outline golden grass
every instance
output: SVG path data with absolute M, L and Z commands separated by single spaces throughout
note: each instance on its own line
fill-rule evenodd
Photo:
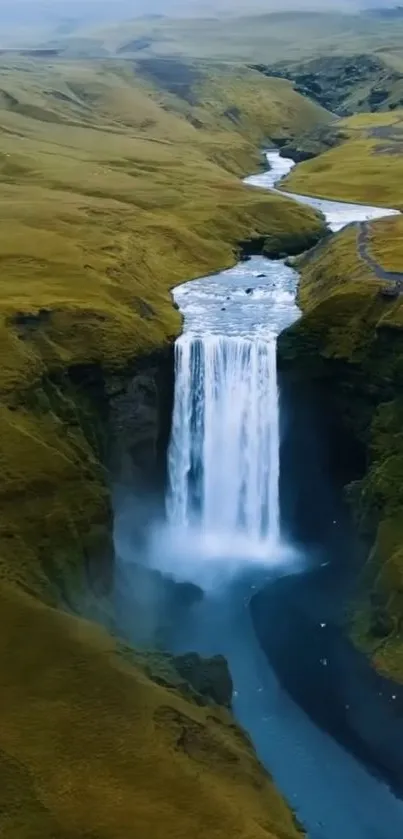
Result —
M 350 493 L 357 523 L 363 536 L 372 541 L 372 549 L 360 590 L 360 602 L 352 609 L 352 636 L 357 644 L 370 655 L 375 667 L 390 677 L 403 682 L 402 580 L 403 576 L 402 529 L 403 492 L 403 404 L 401 398 L 403 351 L 403 297 L 385 298 L 379 293 L 388 283 L 378 280 L 357 253 L 357 228 L 349 227 L 332 238 L 315 253 L 300 260 L 301 273 L 300 300 L 304 315 L 286 339 L 296 362 L 330 384 L 335 410 L 345 425 L 367 449 L 368 456 L 366 473 L 359 485 L 354 485 Z M 403 251 L 402 239 L 403 217 L 396 216 L 378 220 L 370 224 L 370 252 L 385 270 L 401 270 Z
M 400 187 L 403 176 L 403 110 L 392 113 L 360 114 L 338 122 L 337 127 L 349 134 L 349 139 L 338 146 L 296 167 L 284 182 L 283 189 L 324 197 L 403 209 L 403 202 Z
M 106 372 L 123 367 L 136 356 L 169 342 L 180 328 L 179 316 L 172 306 L 169 289 L 179 282 L 233 264 L 236 242 L 255 234 L 290 234 L 313 230 L 319 223 L 312 213 L 283 199 L 245 188 L 234 176 L 257 164 L 256 144 L 272 132 L 286 135 L 324 115 L 287 87 L 286 103 L 282 109 L 279 87 L 251 71 L 223 69 L 222 75 L 216 67 L 210 72 L 180 66 L 194 81 L 194 106 L 167 89 L 162 91 L 124 62 L 42 63 L 15 61 L 0 66 L 3 93 L 0 105 L 0 220 L 3 234 L 0 246 L 0 390 L 5 405 L 0 419 L 2 476 L 0 495 L 8 498 L 0 531 L 6 534 L 0 545 L 0 573 L 19 578 L 24 556 L 29 565 L 41 536 L 19 534 L 24 544 L 19 564 L 15 562 L 15 545 L 9 537 L 11 515 L 15 528 L 21 504 L 36 509 L 48 551 L 52 552 L 58 519 L 62 533 L 77 532 L 74 542 L 85 544 L 92 539 L 90 521 L 106 520 L 104 478 L 79 422 L 71 423 L 68 437 L 57 409 L 43 397 L 43 381 L 76 365 L 97 364 Z M 78 514 L 64 490 L 76 475 L 92 515 Z M 238 125 L 222 113 L 240 96 Z M 27 388 L 36 410 L 26 412 Z M 46 507 L 55 491 L 64 501 Z M 36 582 L 39 571 L 34 562 L 31 573 Z M 35 482 L 36 470 L 47 477 Z M 82 479 L 93 472 L 93 484 Z M 26 472 L 18 453 L 24 451 Z M 29 488 L 40 487 L 33 498 Z M 49 470 L 44 466 L 47 456 L 51 462 Z M 24 324 L 24 314 L 34 316 Z M 36 517 L 25 514 L 26 523 Z
M 352 324 L 362 325 L 363 317 L 363 309 L 367 310 L 369 305 L 371 311 L 370 320 L 364 324 L 373 334 L 378 326 L 387 325 L 403 326 L 403 299 L 400 295 L 397 299 L 384 302 L 379 300 L 379 291 L 383 288 L 388 287 L 388 283 L 378 279 L 366 263 L 359 255 L 357 247 L 357 227 L 348 227 L 332 238 L 326 246 L 318 251 L 318 255 L 300 260 L 302 272 L 299 293 L 299 300 L 304 312 L 312 313 L 313 318 L 320 314 L 322 305 L 328 316 L 334 304 L 335 314 L 349 313 L 344 326 L 344 342 L 339 340 L 341 333 L 336 336 L 335 345 L 340 356 L 350 358 L 357 341 L 361 339 L 361 334 Z M 398 266 L 402 264 L 403 250 L 401 235 L 403 231 L 403 217 L 396 216 L 377 220 L 370 225 L 370 240 L 369 249 L 372 256 L 379 261 L 380 266 L 388 271 L 399 270 Z
M 0 646 L 0 772 L 0 833 L 7 839 L 74 839 L 78 837 L 178 839 L 196 835 L 203 839 L 297 839 L 292 816 L 226 712 L 196 707 L 170 689 L 153 684 L 136 663 L 131 664 L 116 653 L 114 641 L 101 631 L 53 607 L 78 602 L 89 561 L 110 569 L 111 510 L 103 459 L 105 428 L 100 409 L 113 374 L 124 374 L 134 358 L 170 343 L 180 328 L 180 317 L 172 305 L 169 289 L 179 282 L 233 264 L 237 242 L 254 235 L 287 236 L 320 229 L 315 214 L 282 198 L 243 187 L 237 176 L 259 164 L 256 146 L 273 133 L 286 135 L 324 115 L 287 88 L 283 110 L 278 86 L 249 71 L 223 71 L 221 92 L 219 70 L 198 74 L 197 104 L 191 105 L 174 92 L 160 89 L 126 63 L 69 62 L 41 63 L 19 61 L 1 64 L 0 125 L 0 496 L 0 603 L 3 631 Z M 222 113 L 240 97 L 238 123 Z M 83 380 L 72 372 L 90 370 Z
M 332 296 L 356 291 L 360 289 L 367 295 L 371 295 L 388 286 L 388 282 L 378 279 L 367 264 L 359 255 L 357 245 L 357 228 L 351 225 L 330 240 L 326 247 L 320 249 L 317 256 L 301 258 L 302 274 L 299 292 L 299 299 L 304 310 L 309 311 L 324 301 L 328 301 Z M 370 222 L 369 253 L 385 271 L 403 272 L 403 216 L 396 215 Z M 394 301 L 389 301 L 386 307 L 382 307 L 382 322 L 394 322 L 401 324 L 403 317 L 402 297 Z
M 196 835 L 202 839 L 226 839 L 229 835 L 242 839 L 298 839 L 292 816 L 255 757 L 251 747 L 229 713 L 217 707 L 197 707 L 172 690 L 154 684 L 136 664 L 129 663 L 119 652 L 113 639 L 90 624 L 44 606 L 16 589 L 1 587 L 0 598 L 3 626 L 7 628 L 0 641 L 1 676 L 0 705 L 2 724 L 0 734 L 0 762 L 2 782 L 0 793 L 0 830 L 5 839 L 75 839 L 80 836 L 100 836 L 111 839 L 146 836 L 152 839 L 184 839 Z
M 386 270 L 403 274 L 403 216 L 393 216 L 389 218 L 379 220 L 376 224 L 371 226 L 370 247 L 371 256 Z

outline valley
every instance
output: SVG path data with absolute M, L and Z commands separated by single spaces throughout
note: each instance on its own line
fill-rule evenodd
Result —
M 0 827 L 5 839 L 394 839 L 401 834 L 400 764 L 390 743 L 400 737 L 403 681 L 402 528 L 403 20 L 398 11 L 290 11 L 205 17 L 151 17 L 9 36 L 0 57 L 0 601 L 4 631 L 1 642 Z M 229 570 L 251 554 L 251 532 L 263 555 L 265 575 L 213 595 L 197 575 L 200 545 L 187 520 L 205 510 L 204 529 L 231 523 L 226 556 Z M 173 486 L 186 510 L 185 568 L 193 563 L 196 575 L 174 571 L 184 548 L 165 534 L 175 417 L 193 368 L 189 406 L 181 419 L 188 417 L 188 444 Z M 223 284 L 204 324 L 203 294 L 195 310 L 197 365 L 184 366 L 179 390 L 174 353 L 187 346 L 180 289 Z M 305 571 L 284 570 L 285 581 L 269 582 L 267 544 L 260 541 L 273 519 L 278 560 L 286 570 L 291 546 L 301 562 L 331 564 L 333 576 L 312 589 Z M 202 398 L 201 368 L 220 370 L 223 405 L 201 422 L 189 407 Z M 340 656 L 327 674 L 338 681 L 326 720 L 313 686 L 320 683 L 329 648 Z M 337 702 L 358 696 L 352 735 L 343 734 Z M 324 789 L 311 761 L 328 761 L 333 798 Z M 214 339 L 201 354 L 200 340 L 230 324 L 229 347 Z M 356 779 L 356 797 L 350 794 L 343 810 L 343 767 Z M 387 718 L 388 744 L 371 736 Z M 267 613 L 277 611 L 278 640 L 271 634 Z M 241 680 L 252 684 L 253 722 Z M 245 406 L 232 449 L 236 409 Z M 331 623 L 323 653 L 320 622 Z M 323 661 L 309 660 L 303 637 Z M 326 199 L 337 203 L 337 219 L 330 217 Z M 341 536 L 330 535 L 340 511 Z M 311 416 L 320 430 L 312 444 Z M 386 689 L 387 707 L 374 696 Z M 211 459 L 204 460 L 206 431 Z

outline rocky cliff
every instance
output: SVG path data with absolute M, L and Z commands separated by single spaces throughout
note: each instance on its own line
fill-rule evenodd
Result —
M 283 365 L 292 369 L 296 377 L 317 382 L 324 405 L 328 406 L 339 424 L 339 429 L 357 449 L 365 453 L 366 465 L 360 478 L 346 487 L 356 522 L 368 559 L 362 574 L 351 619 L 352 633 L 359 646 L 369 652 L 377 669 L 398 680 L 403 680 L 403 643 L 401 578 L 402 568 L 402 514 L 403 438 L 401 433 L 403 370 L 403 339 L 402 298 L 399 293 L 389 294 L 388 284 L 377 277 L 360 256 L 357 244 L 358 229 L 352 226 L 331 239 L 321 248 L 301 261 L 300 300 L 304 314 L 300 321 L 285 333 L 280 340 L 280 351 Z M 398 254 L 401 218 L 371 223 L 370 245 L 373 255 L 377 254 L 384 269 L 391 267 Z
M 291 136 L 299 122 L 308 127 L 324 114 L 284 85 L 285 109 L 268 81 L 242 67 L 234 73 L 216 68 L 193 74 L 193 105 L 177 91 L 164 91 L 126 62 L 52 61 L 52 57 L 12 56 L 1 64 L 4 83 L 0 99 L 0 213 L 2 224 L 0 299 L 0 499 L 0 604 L 3 626 L 1 641 L 0 828 L 4 837 L 68 839 L 89 835 L 113 838 L 146 835 L 153 839 L 184 836 L 292 839 L 299 835 L 292 816 L 227 709 L 231 687 L 224 662 L 183 659 L 176 666 L 163 657 L 151 661 L 126 648 L 111 594 L 114 569 L 112 481 L 118 492 L 135 487 L 131 532 L 141 544 L 145 487 L 160 505 L 172 389 L 172 342 L 181 325 L 168 291 L 178 283 L 234 263 L 239 241 L 269 236 L 318 235 L 323 222 L 313 213 L 284 199 L 245 188 L 238 176 L 258 166 L 257 146 L 270 132 Z M 163 628 L 171 607 L 200 594 L 194 590 L 181 591 L 159 580 L 167 605 L 157 623 Z M 134 591 L 130 609 L 135 618 L 140 607 Z

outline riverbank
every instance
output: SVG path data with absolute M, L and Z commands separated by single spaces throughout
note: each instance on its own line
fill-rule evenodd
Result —
M 339 417 L 348 435 L 365 452 L 366 462 L 359 479 L 348 488 L 357 527 L 366 548 L 366 565 L 349 613 L 352 637 L 357 645 L 369 655 L 376 670 L 399 683 L 403 680 L 400 586 L 398 582 L 401 569 L 401 477 L 402 451 L 400 430 L 401 416 L 402 303 L 400 295 L 385 295 L 385 278 L 379 279 L 356 252 L 356 230 L 346 230 L 336 236 L 326 249 L 301 264 L 300 298 L 305 314 L 295 329 L 283 336 L 280 350 L 285 366 L 291 364 L 297 377 L 324 387 L 333 413 Z M 374 222 L 371 226 L 370 251 L 385 270 L 397 268 L 401 257 L 400 244 L 401 216 Z
M 235 72 L 205 66 L 190 77 L 186 90 L 203 82 L 205 91 L 219 87 L 220 97 L 206 96 L 184 113 L 184 101 L 124 62 L 13 55 L 2 57 L 0 208 L 2 220 L 0 303 L 0 497 L 0 600 L 4 631 L 0 642 L 1 698 L 0 766 L 3 783 L 0 831 L 5 837 L 39 834 L 41 839 L 92 834 L 115 839 L 137 832 L 155 838 L 195 832 L 210 838 L 212 826 L 221 837 L 245 832 L 257 839 L 274 810 L 279 813 L 279 831 L 294 837 L 291 816 L 228 714 L 213 723 L 210 711 L 165 685 L 116 641 L 112 596 L 114 561 L 111 479 L 123 481 L 140 470 L 146 487 L 155 465 L 159 418 L 156 358 L 160 352 L 161 371 L 181 323 L 168 290 L 179 282 L 233 264 L 239 240 L 318 224 L 312 212 L 297 213 L 286 200 L 250 194 L 238 177 L 258 164 L 258 151 L 269 126 L 286 135 L 322 113 L 283 84 L 286 106 L 278 101 L 272 86 L 244 67 Z M 237 98 L 241 125 L 223 115 L 222 96 Z
M 358 743 L 361 731 L 342 727 L 351 694 L 359 694 L 359 714 L 363 710 L 362 696 L 367 689 L 359 673 L 345 691 L 340 688 L 325 720 L 322 707 L 333 679 L 349 678 L 355 666 L 342 644 L 337 648 L 339 670 L 327 670 L 326 651 L 338 636 L 334 617 L 340 620 L 341 600 L 322 619 L 314 609 L 311 615 L 292 611 L 291 597 L 283 596 L 283 591 L 304 592 L 304 603 L 319 601 L 309 588 L 315 563 L 329 565 L 334 579 L 339 579 L 332 558 L 301 544 L 296 548 L 284 541 L 263 542 L 256 553 L 256 540 L 247 536 L 257 518 L 237 520 L 238 493 L 247 499 L 249 488 L 242 489 L 231 476 L 238 452 L 220 470 L 220 481 L 232 481 L 231 492 L 221 491 L 225 502 L 212 505 L 208 487 L 200 485 L 200 474 L 219 467 L 224 452 L 231 449 L 232 436 L 244 401 L 243 377 L 236 383 L 227 367 L 237 345 L 237 359 L 244 358 L 247 376 L 250 345 L 267 343 L 299 315 L 295 302 L 297 276 L 293 268 L 257 256 L 231 270 L 178 287 L 174 295 L 186 319 L 177 362 L 181 364 L 180 395 L 184 407 L 189 392 L 190 414 L 175 402 L 178 424 L 174 434 L 188 434 L 186 417 L 192 422 L 195 451 L 207 453 L 201 444 L 205 426 L 195 420 L 203 410 L 216 411 L 231 384 L 238 389 L 238 400 L 232 400 L 232 421 L 225 424 L 226 434 L 217 457 L 193 472 L 181 467 L 178 458 L 187 446 L 176 443 L 170 453 L 171 476 L 180 473 L 170 485 L 183 501 L 174 508 L 179 517 L 179 539 L 168 529 L 151 560 L 162 570 L 203 587 L 205 594 L 170 631 L 172 647 L 179 652 L 190 646 L 203 655 L 223 654 L 228 660 L 234 685 L 233 706 L 238 719 L 251 735 L 258 754 L 274 777 L 312 839 L 366 839 L 370 836 L 399 839 L 403 825 L 403 805 L 380 779 L 365 768 L 365 764 L 373 769 L 368 751 Z M 272 369 L 265 385 L 270 391 L 270 459 L 259 457 L 259 442 L 254 455 L 267 466 L 271 494 L 277 481 L 275 447 L 278 408 L 277 391 Z M 329 222 L 337 229 L 352 220 L 351 213 L 382 215 L 384 210 L 325 203 Z M 247 430 L 257 442 L 260 438 L 253 430 L 259 415 L 259 380 L 247 399 L 253 425 Z M 199 385 L 182 377 L 193 368 L 183 364 L 184 346 L 204 372 Z M 270 173 L 252 178 L 266 188 L 286 161 L 273 154 Z M 264 648 L 264 632 L 271 641 L 264 656 L 251 622 L 250 607 Z M 265 595 L 279 595 L 279 611 L 266 609 Z M 318 654 L 323 661 L 318 663 L 328 679 L 316 690 Z M 213 337 L 215 350 L 210 364 L 206 367 L 207 343 Z M 210 427 L 212 451 L 220 426 L 218 421 Z M 299 645 L 293 650 L 294 631 L 307 641 Z M 258 528 L 272 527 L 270 514 L 268 523 L 258 517 Z M 219 388 L 208 388 L 209 375 L 221 384 Z M 235 530 L 226 530 L 229 520 L 235 522 Z M 288 676 L 296 676 L 297 692 Z M 203 399 L 209 399 L 209 408 L 203 409 Z M 209 521 L 214 522 L 214 532 L 209 532 Z M 248 382 L 256 381 L 249 370 Z M 327 633 L 320 623 L 329 623 Z M 249 452 L 246 437 L 243 451 Z

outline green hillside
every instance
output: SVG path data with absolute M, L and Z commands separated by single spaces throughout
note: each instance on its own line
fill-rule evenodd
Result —
M 144 57 L 157 56 L 225 60 L 272 64 L 279 61 L 295 61 L 319 56 L 371 54 L 381 49 L 399 56 L 403 35 L 403 18 L 346 13 L 342 11 L 298 12 L 284 8 L 271 13 L 242 13 L 219 17 L 215 15 L 193 18 L 145 17 L 102 27 L 87 27 L 75 32 L 69 37 L 50 40 L 49 45 L 67 50 L 73 55 L 119 55 L 123 57 Z
M 274 137 L 288 137 L 328 117 L 325 112 L 299 97 L 287 82 L 272 82 L 247 69 L 180 65 L 185 86 L 165 82 L 159 65 L 136 67 L 125 62 L 39 60 L 19 57 L 1 61 L 0 126 L 0 357 L 0 496 L 0 600 L 4 632 L 0 646 L 1 702 L 0 762 L 2 769 L 0 828 L 5 839 L 77 839 L 84 836 L 121 837 L 144 834 L 153 839 L 178 839 L 183 836 L 297 839 L 293 818 L 227 711 L 194 703 L 168 685 L 155 683 L 135 656 L 122 655 L 115 639 L 72 614 L 72 604 L 84 600 L 89 576 L 105 588 L 112 574 L 111 509 L 106 456 L 108 428 L 105 410 L 108 388 L 129 380 L 134 360 L 169 345 L 181 327 L 168 290 L 175 284 L 234 263 L 238 242 L 256 236 L 305 245 L 320 236 L 323 223 L 314 213 L 283 198 L 244 188 L 238 176 L 259 166 L 258 146 Z
M 403 473 L 402 402 L 403 368 L 403 300 L 401 295 L 384 296 L 383 289 L 389 285 L 378 278 L 360 256 L 357 242 L 358 230 L 353 225 L 331 239 L 328 244 L 301 261 L 300 303 L 304 313 L 300 322 L 283 336 L 281 349 L 284 359 L 304 376 L 319 382 L 345 432 L 366 450 L 367 468 L 361 480 L 347 488 L 359 534 L 368 557 L 351 610 L 351 631 L 356 643 L 371 656 L 375 667 L 389 677 L 403 682 L 403 637 L 401 584 L 403 569 L 402 549 Z M 403 272 L 403 217 L 397 216 L 372 222 L 370 226 L 369 255 L 386 271 Z
M 284 189 L 318 196 L 358 202 L 401 209 L 402 205 L 400 185 L 403 172 L 403 111 L 396 110 L 386 113 L 360 114 L 339 121 L 335 124 L 338 134 L 337 145 L 319 156 L 305 162 L 296 168 L 283 183 Z

